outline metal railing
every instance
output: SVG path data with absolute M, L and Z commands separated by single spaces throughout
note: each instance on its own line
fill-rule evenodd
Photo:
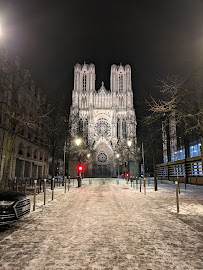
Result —
M 189 158 L 183 159 L 185 160 L 180 160 L 172 162 L 164 163 L 157 165 L 157 175 L 159 180 L 164 180 L 175 181 L 178 176 L 179 178 L 179 182 L 182 182 L 190 184 L 203 185 L 203 169 L 201 156 L 196 156 L 198 157 Z

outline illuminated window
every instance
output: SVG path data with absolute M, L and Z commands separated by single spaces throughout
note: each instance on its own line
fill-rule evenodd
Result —
M 199 140 L 195 142 L 191 142 L 189 146 L 190 157 L 200 156 L 201 154 L 201 152 L 200 148 L 201 144 L 200 140 Z

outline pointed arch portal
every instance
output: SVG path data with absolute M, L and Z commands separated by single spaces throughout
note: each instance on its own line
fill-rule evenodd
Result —
M 93 175 L 96 177 L 112 177 L 113 171 L 113 152 L 111 146 L 110 146 L 108 141 L 104 138 L 100 138 L 98 142 L 96 143 L 95 148 L 94 162 L 93 169 Z

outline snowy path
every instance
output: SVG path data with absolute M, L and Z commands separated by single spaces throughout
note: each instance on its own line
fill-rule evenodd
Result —
M 152 198 L 152 191 L 148 190 L 148 195 L 146 196 L 124 184 L 117 185 L 99 182 L 88 185 L 81 188 L 72 188 L 69 193 L 64 194 L 48 204 L 39 211 L 31 214 L 28 218 L 23 220 L 23 226 L 19 228 L 0 242 L 1 260 L 0 269 L 34 269 L 51 269 L 92 270 L 143 269 L 163 270 L 168 269 L 203 269 L 203 261 L 201 257 L 203 247 L 202 234 L 179 219 L 166 208 L 163 200 L 158 203 L 156 199 Z

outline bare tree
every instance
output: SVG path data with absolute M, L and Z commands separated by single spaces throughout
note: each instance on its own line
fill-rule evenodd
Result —
M 195 72 L 188 80 L 184 80 L 177 76 L 167 76 L 164 78 L 159 80 L 161 85 L 160 87 L 161 97 L 156 101 L 152 96 L 150 102 L 148 102 L 148 107 L 151 114 L 146 118 L 146 123 L 153 123 L 158 119 L 162 120 L 167 118 L 170 119 L 175 119 L 176 125 L 187 134 L 192 131 L 196 133 L 200 137 L 201 141 L 201 145 L 203 145 L 203 85 L 201 81 L 200 73 Z M 201 147 L 201 151 L 202 159 L 203 161 L 203 147 Z
M 62 159 L 63 157 L 63 153 L 65 145 L 65 144 L 68 140 L 69 133 L 68 130 L 68 117 L 63 105 L 62 102 L 56 101 L 55 97 L 55 102 L 53 101 L 55 96 L 52 92 L 52 97 L 48 106 L 50 113 L 48 118 L 46 119 L 45 124 L 45 128 L 48 135 L 48 145 L 47 145 L 50 151 L 50 154 L 52 158 L 51 169 L 51 174 L 53 178 L 55 174 L 56 164 L 58 159 Z
M 7 188 L 8 184 L 8 180 L 11 161 L 11 156 L 15 140 L 21 130 L 27 127 L 33 129 L 39 128 L 43 120 L 47 115 L 44 105 L 45 99 L 41 92 L 40 88 L 38 86 L 31 78 L 30 73 L 26 70 L 21 68 L 17 62 L 12 62 L 8 63 L 4 58 L 0 58 L 0 111 L 3 122 L 4 127 L 7 132 L 6 144 L 5 151 L 5 158 L 4 162 L 3 175 L 1 185 L 3 188 Z
M 159 120 L 157 120 L 153 122 L 153 126 L 151 123 L 149 126 L 148 122 L 146 125 L 145 120 L 142 128 L 142 140 L 144 144 L 145 148 L 145 155 L 148 166 L 151 164 L 151 160 L 152 162 L 152 164 L 154 176 L 154 188 L 156 192 L 158 190 L 157 181 L 156 168 L 157 162 L 160 162 L 160 156 L 162 159 L 162 139 L 161 128 L 161 124 Z

